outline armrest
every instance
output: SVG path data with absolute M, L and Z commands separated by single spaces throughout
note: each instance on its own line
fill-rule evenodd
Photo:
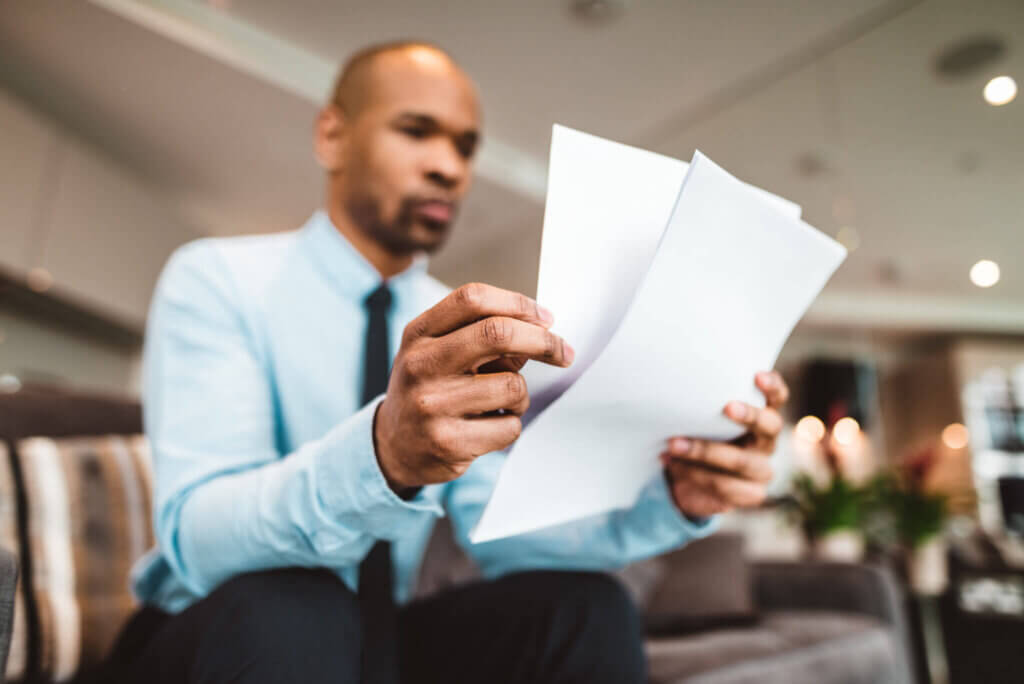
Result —
M 755 600 L 760 610 L 827 610 L 858 613 L 871 616 L 891 625 L 902 627 L 904 623 L 904 611 L 902 594 L 891 572 L 882 566 L 814 561 L 801 562 L 761 562 L 752 564 Z
M 903 592 L 892 572 L 883 566 L 815 561 L 800 562 L 760 562 L 752 564 L 752 570 L 755 600 L 760 610 L 824 610 L 857 613 L 879 619 L 889 627 L 897 641 L 899 665 L 902 671 L 900 681 L 915 682 L 910 663 L 910 637 Z
M 18 565 L 16 557 L 10 552 L 0 546 L 0 681 L 2 683 L 13 630 L 13 617 L 18 571 Z

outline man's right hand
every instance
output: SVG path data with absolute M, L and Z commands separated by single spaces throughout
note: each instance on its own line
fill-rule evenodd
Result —
M 463 285 L 405 327 L 400 348 L 394 361 L 386 396 L 378 408 L 374 423 L 374 440 L 378 461 L 389 484 L 398 494 L 426 484 L 449 481 L 459 477 L 478 456 L 507 447 L 519 437 L 522 428 L 520 418 L 530 403 L 525 379 L 515 371 L 479 372 L 481 366 L 518 369 L 528 358 L 563 367 L 570 365 L 575 353 L 568 343 L 548 330 L 553 321 L 552 314 L 525 295 L 478 283 Z

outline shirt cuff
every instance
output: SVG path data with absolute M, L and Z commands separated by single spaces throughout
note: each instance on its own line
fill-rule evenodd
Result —
M 654 529 L 664 529 L 667 536 L 675 535 L 682 543 L 708 536 L 717 530 L 719 525 L 718 516 L 698 517 L 690 517 L 679 510 L 672 495 L 664 474 L 660 473 L 642 492 L 637 508 L 652 517 L 647 523 Z
M 350 528 L 359 529 L 378 539 L 397 539 L 403 531 L 426 515 L 443 516 L 443 510 L 438 503 L 425 496 L 423 488 L 408 500 L 403 500 L 389 486 L 382 472 L 374 449 L 373 430 L 374 417 L 378 406 L 385 396 L 381 395 L 326 435 L 316 458 L 316 487 L 317 495 L 324 508 L 338 523 Z

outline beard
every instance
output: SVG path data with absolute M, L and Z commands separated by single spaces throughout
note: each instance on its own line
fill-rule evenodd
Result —
M 416 215 L 415 207 L 420 198 L 412 197 L 403 197 L 394 217 L 389 220 L 384 217 L 380 200 L 367 194 L 350 197 L 346 205 L 346 210 L 353 222 L 369 236 L 394 254 L 405 255 L 420 252 L 432 253 L 441 247 L 447 239 L 451 222 L 442 222 L 434 221 Z

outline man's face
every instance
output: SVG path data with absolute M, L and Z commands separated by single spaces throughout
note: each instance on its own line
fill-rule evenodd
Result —
M 471 179 L 471 166 L 479 137 L 479 112 L 475 89 L 466 76 L 444 57 L 431 50 L 415 49 L 382 55 L 368 69 L 365 102 L 354 115 L 346 119 L 342 164 L 330 191 L 356 225 L 393 253 L 432 252 L 443 244 Z

